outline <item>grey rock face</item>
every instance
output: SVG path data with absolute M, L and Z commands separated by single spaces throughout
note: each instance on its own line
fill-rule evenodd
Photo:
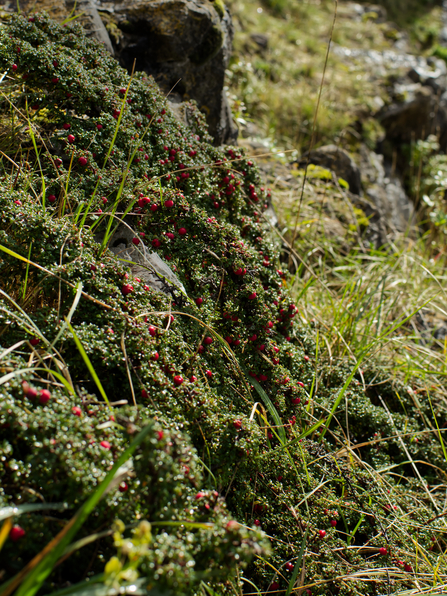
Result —
M 394 145 L 408 144 L 417 139 L 425 139 L 431 134 L 439 134 L 440 142 L 442 150 L 447 149 L 447 97 L 435 92 L 431 85 L 409 84 L 400 90 L 405 93 L 406 97 L 404 101 L 391 105 L 381 114 L 379 119 L 386 132 L 386 140 Z
M 132 221 L 124 221 L 117 229 L 109 243 L 109 250 L 119 258 L 125 261 L 133 275 L 138 277 L 153 289 L 158 292 L 174 296 L 180 292 L 186 295 L 186 290 L 181 282 L 169 266 L 161 258 L 158 254 L 149 250 L 141 239 L 137 246 L 131 241 L 137 236 L 131 225 Z M 99 234 L 96 240 L 102 242 L 102 238 Z
M 388 226 L 399 232 L 404 232 L 412 222 L 414 214 L 414 208 L 412 203 L 407 196 L 400 180 L 398 176 L 389 172 L 387 173 L 383 164 L 383 156 L 372 152 L 370 157 L 377 165 L 378 176 L 375 182 L 367 189 L 366 194 L 374 203 L 378 208 Z
M 74 9 L 76 9 L 76 13 L 82 15 L 80 18 L 83 26 L 89 34 L 105 45 L 106 49 L 114 56 L 114 50 L 106 28 L 101 19 L 96 6 L 93 0 L 65 0 L 65 4 L 68 11 L 70 12 Z
M 118 26 L 123 34 L 116 51 L 120 61 L 128 70 L 132 70 L 134 63 L 137 70 L 143 70 L 154 77 L 164 92 L 168 93 L 172 88 L 184 100 L 195 100 L 200 110 L 205 113 L 210 132 L 217 145 L 228 142 L 233 142 L 237 137 L 237 127 L 232 123 L 231 112 L 223 89 L 226 68 L 228 64 L 232 48 L 233 28 L 230 14 L 226 8 L 221 14 L 209 0 L 125 0 L 120 4 L 115 4 L 114 13 Z
M 333 171 L 337 176 L 343 178 L 349 185 L 350 192 L 357 195 L 361 194 L 361 177 L 359 168 L 347 151 L 334 145 L 328 145 L 319 148 L 303 155 L 298 162 L 300 167 L 304 167 L 308 160 L 310 164 L 314 164 Z

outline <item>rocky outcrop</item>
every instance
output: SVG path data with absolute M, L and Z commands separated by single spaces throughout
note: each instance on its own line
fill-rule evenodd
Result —
M 109 19 L 120 31 L 115 37 L 115 51 L 122 65 L 130 72 L 134 68 L 152 75 L 165 93 L 173 92 L 174 98 L 184 100 L 195 100 L 206 117 L 210 132 L 216 145 L 234 141 L 237 136 L 237 129 L 232 121 L 230 108 L 224 91 L 225 70 L 230 58 L 233 35 L 233 27 L 229 11 L 219 3 L 206 0 L 127 0 L 114 6 L 113 11 L 108 7 Z
M 93 36 L 100 41 L 111 54 L 114 55 L 114 49 L 107 31 L 104 24 L 101 19 L 96 6 L 93 0 L 65 0 L 65 4 L 67 9 L 70 13 L 75 10 L 80 16 L 81 22 L 85 30 L 87 35 Z
M 186 294 L 186 290 L 181 282 L 164 260 L 155 251 L 149 251 L 143 240 L 138 237 L 134 229 L 136 227 L 132 217 L 128 217 L 126 220 L 120 223 L 108 244 L 109 250 L 125 263 L 128 265 L 133 275 L 140 278 L 155 291 L 176 297 L 179 292 Z M 95 239 L 101 243 L 104 236 L 98 235 Z
M 413 204 L 406 194 L 399 176 L 393 171 L 391 165 L 385 162 L 383 155 L 375 153 L 363 145 L 360 151 L 361 163 L 360 167 L 366 196 L 375 206 L 380 216 L 380 227 L 383 236 L 387 231 L 396 232 L 404 232 L 413 224 L 414 214 Z
M 330 144 L 319 148 L 303 155 L 300 159 L 298 163 L 300 167 L 304 167 L 307 163 L 314 164 L 333 171 L 336 175 L 346 181 L 349 185 L 349 190 L 354 194 L 359 195 L 361 192 L 361 177 L 359 168 L 347 151 L 335 145 Z
M 413 142 L 418 139 L 426 139 L 431 133 L 438 136 L 442 150 L 447 150 L 447 67 L 443 60 L 432 58 L 426 59 L 419 59 L 417 64 L 411 66 L 405 74 L 397 78 L 390 93 L 392 102 L 378 113 L 378 118 L 385 130 L 386 135 L 384 147 L 386 151 L 390 152 L 390 148 Z M 399 165 L 403 166 L 401 157 Z

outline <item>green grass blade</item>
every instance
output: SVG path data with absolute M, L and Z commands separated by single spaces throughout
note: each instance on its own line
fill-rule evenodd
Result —
M 311 434 L 316 430 L 322 425 L 325 423 L 325 419 L 322 419 L 311 426 L 304 431 L 297 437 L 285 444 L 285 447 L 288 447 L 300 441 L 304 438 Z
M 45 178 L 42 168 L 39 155 L 39 151 L 37 145 L 34 133 L 28 112 L 28 106 L 26 102 L 26 108 L 28 125 L 28 129 L 36 155 L 37 160 L 41 176 L 42 186 L 42 206 L 45 210 L 46 187 Z
M 31 254 L 32 246 L 33 242 L 31 241 L 28 253 L 28 261 L 27 263 L 25 276 L 24 285 L 22 296 L 22 300 L 26 299 L 25 298 L 27 286 L 29 271 L 30 258 Z
M 268 396 L 257 380 L 249 376 L 248 372 L 242 364 L 240 366 L 249 381 L 255 388 L 273 419 L 275 423 L 279 435 L 280 441 L 284 446 L 287 442 L 287 438 L 283 423 L 276 409 Z
M 258 587 L 251 581 L 247 578 L 242 576 L 240 580 L 250 585 L 255 590 L 258 595 L 258 596 L 262 596 L 262 594 Z
M 85 363 L 101 394 L 104 400 L 107 404 L 110 410 L 114 410 L 111 405 L 99 378 L 84 348 L 71 324 L 66 317 L 64 317 L 66 323 L 72 334 L 75 341 L 77 347 Z
M 73 315 L 81 298 L 83 286 L 82 282 L 79 282 L 77 286 L 75 298 L 69 313 L 61 327 L 56 337 L 51 344 L 48 350 L 50 352 L 56 344 L 65 331 L 67 327 L 67 322 L 70 323 Z
M 0 522 L 8 518 L 13 517 L 19 516 L 23 514 L 52 509 L 57 509 L 62 510 L 68 508 L 68 504 L 64 503 L 40 503 L 36 504 L 27 504 L 16 506 L 10 506 L 4 507 L 0 509 Z
M 99 502 L 121 466 L 125 464 L 137 448 L 152 430 L 152 426 L 147 426 L 138 435 L 127 449 L 121 454 L 105 477 L 94 492 L 68 524 L 69 528 L 64 532 L 65 528 L 61 533 L 62 537 L 54 546 L 28 575 L 17 591 L 15 596 L 34 596 L 39 590 L 53 569 L 57 561 L 66 548 L 70 543 L 75 535 Z
M 289 596 L 292 591 L 302 564 L 303 555 L 306 544 L 308 532 L 309 532 L 309 528 L 307 528 L 302 541 L 300 549 L 295 566 L 294 567 L 293 572 L 288 585 L 285 596 Z
M 63 384 L 69 393 L 75 396 L 75 391 L 62 374 L 58 372 L 48 368 L 40 367 L 29 367 L 31 368 L 26 368 L 15 370 L 7 374 L 0 378 L 0 386 L 6 383 L 13 378 L 21 374 L 32 372 L 43 372 L 56 378 Z
M 361 514 L 360 518 L 351 534 L 349 536 L 347 541 L 348 547 L 354 538 L 357 531 L 364 519 L 364 514 Z

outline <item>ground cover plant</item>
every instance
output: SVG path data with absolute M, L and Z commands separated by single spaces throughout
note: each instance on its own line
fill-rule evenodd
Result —
M 188 127 L 178 121 L 152 79 L 141 73 L 128 74 L 74 23 L 57 24 L 45 15 L 17 15 L 0 27 L 1 99 L 1 305 L 0 500 L 1 594 L 68 593 L 214 594 L 241 593 L 380 594 L 442 588 L 446 581 L 444 502 L 446 462 L 442 431 L 447 417 L 442 385 L 445 361 L 442 344 L 416 345 L 410 324 L 433 295 L 399 309 L 393 291 L 398 275 L 388 284 L 382 273 L 394 259 L 395 272 L 424 271 L 430 257 L 411 268 L 406 243 L 393 252 L 369 250 L 342 260 L 322 237 L 318 256 L 311 230 L 304 222 L 292 248 L 271 226 L 265 213 L 271 198 L 252 159 L 239 147 L 213 148 L 202 117 L 191 104 Z M 117 221 L 124 220 L 135 232 L 132 245 L 155 252 L 169 265 L 184 287 L 169 283 L 162 294 L 131 273 L 130 263 L 107 249 Z M 331 181 L 322 176 L 305 187 L 314 197 L 335 190 Z M 400 336 L 406 339 L 394 362 L 387 361 L 386 346 Z M 286 245 L 299 266 L 291 275 L 279 256 Z M 418 355 L 400 377 L 396 372 L 409 348 Z M 348 283 L 369 260 L 369 275 Z M 442 254 L 431 269 L 442 265 Z

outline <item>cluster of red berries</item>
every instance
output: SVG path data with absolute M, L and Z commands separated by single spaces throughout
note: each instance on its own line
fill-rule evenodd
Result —
M 46 389 L 42 389 L 38 392 L 34 387 L 30 386 L 28 382 L 24 381 L 23 380 L 22 385 L 23 391 L 25 396 L 33 402 L 39 395 L 39 400 L 38 400 L 41 405 L 45 405 L 51 400 L 51 395 L 50 391 Z

